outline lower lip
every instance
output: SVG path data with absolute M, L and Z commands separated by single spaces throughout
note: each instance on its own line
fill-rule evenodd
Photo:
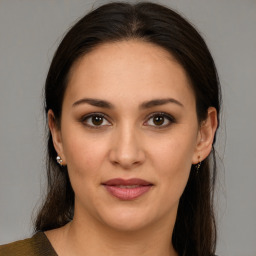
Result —
M 150 190 L 152 186 L 151 185 L 147 186 L 141 186 L 133 188 L 121 188 L 117 186 L 104 185 L 108 192 L 112 195 L 120 199 L 121 200 L 132 200 L 137 198 L 141 196 Z

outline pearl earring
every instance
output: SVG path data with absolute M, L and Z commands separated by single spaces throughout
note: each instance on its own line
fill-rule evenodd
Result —
M 61 167 L 63 162 L 63 161 L 59 155 L 56 157 L 57 164 L 58 163 Z

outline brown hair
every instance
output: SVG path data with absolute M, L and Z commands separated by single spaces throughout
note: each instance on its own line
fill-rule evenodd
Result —
M 45 84 L 45 112 L 47 116 L 49 108 L 53 110 L 56 120 L 60 121 L 63 97 L 68 83 L 68 75 L 71 68 L 76 61 L 102 43 L 131 39 L 135 38 L 155 44 L 169 51 L 184 68 L 192 84 L 196 99 L 196 106 L 198 121 L 202 121 L 206 118 L 208 107 L 215 107 L 219 115 L 221 94 L 218 77 L 213 59 L 204 41 L 194 27 L 173 10 L 157 4 L 145 2 L 134 4 L 116 2 L 104 5 L 91 12 L 78 21 L 65 36 L 59 46 L 53 58 Z M 211 154 L 202 163 L 198 175 L 192 166 L 188 182 L 180 200 L 172 241 L 174 247 L 179 255 L 190 256 L 206 256 L 214 255 L 216 243 L 216 228 L 213 207 L 213 200 L 216 171 L 215 151 L 213 146 Z M 66 167 L 60 167 L 56 162 L 56 152 L 53 145 L 51 134 L 48 130 L 48 190 L 46 198 L 38 214 L 35 224 L 35 231 L 44 231 L 60 227 L 72 220 L 74 208 L 74 193 L 70 183 Z

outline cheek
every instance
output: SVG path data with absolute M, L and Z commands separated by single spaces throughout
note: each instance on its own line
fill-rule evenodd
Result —
M 101 170 L 102 162 L 104 161 L 106 152 L 106 144 L 90 135 L 85 136 L 83 133 L 78 134 L 78 132 L 66 138 L 63 144 L 65 154 L 68 167 L 68 171 L 70 179 L 71 184 L 75 194 L 77 204 L 81 205 L 79 202 L 87 208 L 87 209 L 91 207 L 89 203 L 88 197 L 91 197 L 91 200 L 97 201 L 97 193 L 95 193 L 95 188 L 97 188 L 102 181 L 102 175 Z
M 96 177 L 99 172 L 100 167 L 105 158 L 107 143 L 105 140 L 99 141 L 98 136 L 88 135 L 82 132 L 70 133 L 66 132 L 70 135 L 65 137 L 67 139 L 63 143 L 64 152 L 68 166 L 69 171 L 70 175 L 75 177 L 82 178 L 86 178 L 90 176 Z
M 187 183 L 190 172 L 192 161 L 192 157 L 194 153 L 195 145 L 195 137 L 193 134 L 185 135 L 187 133 L 178 133 L 176 134 L 164 139 L 156 146 L 151 147 L 151 154 L 153 161 L 153 165 L 156 172 L 155 172 L 158 177 L 159 183 L 163 184 L 162 185 L 162 192 L 168 194 L 169 199 L 171 197 L 175 200 L 179 199 Z
M 151 157 L 155 160 L 156 164 L 160 166 L 163 165 L 164 169 L 169 169 L 174 171 L 179 172 L 190 167 L 192 163 L 192 159 L 195 149 L 196 141 L 196 137 L 192 134 L 188 134 L 187 136 L 185 132 L 183 133 L 178 133 L 163 137 L 161 140 L 157 140 L 157 138 L 153 141 L 151 141 L 150 153 Z

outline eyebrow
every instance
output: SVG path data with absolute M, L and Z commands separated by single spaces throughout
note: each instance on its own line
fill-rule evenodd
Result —
M 145 102 L 144 102 L 138 107 L 141 109 L 145 109 L 157 106 L 159 106 L 169 103 L 173 103 L 178 105 L 179 106 L 184 107 L 182 103 L 175 99 L 171 98 L 167 98 L 165 99 L 155 99 Z
M 113 109 L 114 107 L 111 103 L 104 100 L 95 99 L 89 98 L 85 98 L 81 99 L 72 104 L 73 107 L 83 104 L 90 104 L 90 105 L 102 108 Z
M 90 104 L 90 105 L 102 108 L 110 109 L 114 109 L 114 105 L 107 101 L 98 99 L 86 98 L 84 98 L 77 101 L 71 105 L 74 107 L 83 104 Z M 144 103 L 140 104 L 139 109 L 145 109 L 152 108 L 152 107 L 164 105 L 168 103 L 173 103 L 179 106 L 184 107 L 184 106 L 182 103 L 175 99 L 171 98 L 166 98 L 164 99 L 154 99 L 149 101 L 143 102 Z

